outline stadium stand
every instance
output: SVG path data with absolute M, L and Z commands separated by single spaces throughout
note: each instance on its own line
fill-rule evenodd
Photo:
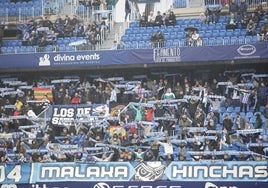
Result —
M 182 76 L 168 78 L 167 74 L 159 75 L 149 74 L 139 77 L 128 70 L 126 76 L 119 73 L 103 75 L 97 78 L 91 78 L 85 73 L 78 76 L 56 75 L 36 75 L 32 77 L 20 74 L 8 75 L 1 75 L 0 82 L 0 124 L 1 162 L 11 164 L 34 162 L 94 162 L 105 153 L 113 153 L 110 161 L 151 161 L 155 160 L 168 163 L 169 160 L 178 161 L 190 161 L 204 159 L 237 160 L 259 160 L 266 161 L 268 157 L 266 150 L 268 146 L 267 128 L 268 106 L 268 91 L 267 84 L 268 73 L 264 70 L 238 69 L 240 70 L 216 72 L 204 79 L 199 75 L 186 70 Z M 32 53 L 58 51 L 99 50 L 110 28 L 102 22 L 95 23 L 91 22 L 87 28 L 81 29 L 79 23 L 75 23 L 75 16 L 64 18 L 62 22 L 44 23 L 45 17 L 21 23 L 22 35 L 15 39 L 3 39 L 0 51 L 4 54 Z M 238 24 L 238 28 L 231 30 L 225 28 L 229 15 L 220 15 L 217 23 L 204 23 L 198 18 L 177 18 L 174 26 L 161 26 L 140 27 L 137 20 L 130 23 L 121 39 L 124 49 L 163 47 L 162 45 L 151 45 L 151 34 L 160 31 L 164 36 L 164 47 L 173 46 L 194 48 L 198 43 L 192 41 L 192 31 L 197 31 L 202 40 L 201 46 L 213 46 L 243 44 L 251 44 L 259 42 L 257 36 L 246 36 L 246 30 Z M 54 4 L 46 5 L 40 9 L 40 1 L 35 0 L 27 2 L 11 2 L 7 0 L 0 0 L 3 5 L 0 10 L 1 18 L 6 16 L 14 18 L 21 15 L 26 17 L 40 15 L 44 13 L 57 14 L 60 6 Z M 89 114 L 82 114 L 68 118 L 63 115 L 59 118 L 56 110 L 62 110 L 62 114 L 71 105 L 78 107 L 92 109 Z M 168 159 L 165 151 L 165 143 L 171 141 L 174 151 Z M 30 40 L 23 40 L 29 33 L 38 33 L 37 42 L 33 44 Z M 186 1 L 179 0 L 174 0 L 174 7 L 186 7 Z M 81 2 L 78 6 L 77 13 L 82 14 L 88 5 Z M 42 38 L 48 39 L 50 34 L 53 38 L 44 46 L 40 46 Z M 263 23 L 267 15 L 263 14 L 259 19 L 258 30 Z M 23 11 L 23 7 L 33 7 L 32 11 Z M 137 156 L 138 149 L 147 154 Z M 251 75 L 250 79 L 245 79 L 244 73 Z M 97 38 L 99 46 L 94 46 Z M 96 39 L 90 38 L 96 34 Z M 116 2 L 112 1 L 111 6 Z M 213 77 L 216 81 L 212 82 Z

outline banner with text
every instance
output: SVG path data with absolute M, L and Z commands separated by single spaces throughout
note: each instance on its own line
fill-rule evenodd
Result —
M 0 184 L 13 184 L 46 182 L 116 182 L 120 184 L 121 181 L 142 182 L 165 181 L 169 180 L 169 182 L 179 182 L 183 184 L 186 184 L 190 182 L 212 182 L 223 182 L 227 185 L 242 185 L 242 182 L 249 182 L 251 185 L 263 182 L 268 183 L 268 161 L 235 161 L 218 163 L 209 161 L 205 162 L 192 161 L 182 162 L 173 162 L 168 166 L 167 166 L 159 161 L 153 161 L 145 163 L 131 162 L 107 162 L 85 163 L 75 163 L 71 162 L 59 163 L 42 163 L 20 164 L 14 165 L 0 164 Z M 212 185 L 205 188 L 217 187 Z
M 37 69 L 62 68 L 83 67 L 96 66 L 100 67 L 110 65 L 133 65 L 142 64 L 140 65 L 163 63 L 176 63 L 178 64 L 186 62 L 193 62 L 201 64 L 210 61 L 222 61 L 262 59 L 268 59 L 268 43 L 258 43 L 256 44 L 233 45 L 225 46 L 214 46 L 192 47 L 173 47 L 150 49 L 113 50 L 101 51 L 88 51 L 66 52 L 52 52 L 28 54 L 0 54 L 0 69 Z

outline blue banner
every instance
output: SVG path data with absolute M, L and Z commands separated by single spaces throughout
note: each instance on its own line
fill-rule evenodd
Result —
M 174 47 L 167 48 L 147 49 L 117 50 L 101 51 L 89 51 L 45 53 L 6 55 L 4 54 L 0 55 L 0 69 L 34 69 L 61 68 L 76 67 L 95 66 L 118 65 L 150 64 L 163 63 L 170 63 L 196 62 L 200 63 L 210 61 L 220 61 L 244 59 L 250 60 L 251 59 L 264 59 L 268 58 L 268 43 L 260 43 L 256 44 L 233 45 L 227 46 L 214 46 L 192 47 L 180 47 L 182 48 Z
M 90 163 L 86 164 L 74 163 L 37 163 L 33 164 L 33 168 L 35 172 L 31 177 L 30 183 L 41 182 L 62 182 L 71 181 L 69 182 L 76 181 L 74 182 L 83 181 L 87 181 L 85 182 L 92 181 L 129 181 L 135 173 L 133 166 L 129 163 L 125 162 L 118 162 L 114 163 L 108 162 L 100 162 L 96 163 Z
M 10 165 L 0 164 L 0 185 L 3 183 L 8 184 L 27 183 L 31 182 L 30 181 L 30 176 L 32 173 L 31 168 L 31 164 L 26 164 Z M 2 188 L 2 186 L 0 186 L 0 188 Z
M 184 182 L 176 181 L 178 182 L 162 181 L 140 182 L 124 182 L 126 181 L 118 182 L 110 182 L 101 181 L 97 182 L 64 182 L 42 183 L 30 184 L 8 185 L 2 185 L 1 188 L 57 188 L 78 188 L 76 187 L 83 188 L 262 188 L 267 187 L 267 183 L 263 182 Z
M 267 181 L 268 175 L 268 169 L 267 162 L 254 162 L 250 163 L 247 161 L 244 162 L 232 161 L 224 163 L 221 161 L 217 162 L 200 162 L 196 163 L 182 162 L 173 162 L 168 166 L 166 170 L 166 174 L 169 180 L 174 181 L 179 181 L 177 180 L 184 181 L 236 181 L 234 182 L 243 181 Z
M 197 186 L 198 188 L 203 187 L 206 183 L 209 185 L 204 188 L 216 188 L 224 185 L 240 187 L 241 184 L 244 188 L 244 182 L 247 182 L 246 186 L 251 185 L 251 188 L 257 185 L 261 185 L 268 184 L 268 168 L 267 161 L 252 162 L 246 161 L 214 162 L 210 161 L 186 162 L 173 162 L 168 166 L 167 166 L 159 161 L 154 161 L 145 163 L 132 162 L 92 162 L 87 163 L 73 162 L 51 163 L 38 163 L 11 165 L 0 165 L 0 184 L 4 185 L 11 184 L 23 184 L 28 183 L 37 184 L 40 182 L 46 183 L 61 182 L 88 182 L 83 185 L 90 185 L 94 182 L 109 182 L 109 186 L 114 184 L 111 182 L 117 182 L 116 186 L 120 186 L 120 182 L 137 182 L 132 185 L 147 185 L 146 182 L 159 182 L 158 186 L 160 186 L 162 182 L 169 180 L 170 185 L 185 185 L 187 187 L 193 187 L 188 184 L 190 182 L 200 182 L 201 186 Z M 212 182 L 217 186 L 213 186 L 207 182 Z M 122 183 L 122 187 L 131 185 Z

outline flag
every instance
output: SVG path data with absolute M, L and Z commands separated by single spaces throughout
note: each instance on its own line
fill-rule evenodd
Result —
M 53 102 L 52 88 L 47 88 L 35 87 L 34 89 L 33 87 L 34 93 L 34 98 L 37 100 L 42 100 L 47 98 L 50 102 Z

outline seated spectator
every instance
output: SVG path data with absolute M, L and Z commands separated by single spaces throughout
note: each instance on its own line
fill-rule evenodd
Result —
M 175 26 L 176 24 L 176 17 L 173 11 L 170 11 L 167 21 L 166 25 L 169 26 Z
M 49 17 L 45 17 L 42 21 L 42 27 L 49 27 L 47 28 L 52 29 L 53 25 L 53 23 L 47 18 Z
M 230 18 L 227 23 L 226 28 L 227 29 L 236 29 L 237 27 L 237 20 L 236 20 L 234 15 L 232 12 L 230 15 Z
M 24 46 L 28 46 L 29 45 L 29 41 L 30 35 L 28 31 L 27 31 L 23 34 L 22 41 L 22 45 Z
M 148 18 L 145 13 L 146 12 L 143 12 L 141 18 L 139 22 L 140 27 L 147 27 L 148 22 Z
M 163 32 L 159 30 L 157 33 L 152 32 L 154 33 L 152 33 L 150 41 L 151 41 L 152 45 L 154 48 L 163 47 L 164 37 L 163 33 L 161 33 Z
M 247 33 L 245 34 L 250 35 L 255 35 L 256 26 L 252 19 L 250 19 L 248 25 L 247 23 L 247 27 L 246 30 L 247 28 Z
M 151 27 L 154 26 L 155 26 L 155 17 L 153 11 L 150 11 L 150 15 L 149 13 L 148 18 L 147 26 Z
M 199 17 L 202 24 L 203 23 L 207 23 L 207 18 L 205 14 L 206 13 L 201 13 Z
M 41 40 L 38 45 L 38 50 L 37 48 L 38 52 L 40 52 L 44 51 L 44 49 L 48 44 L 45 36 L 44 35 L 41 39 Z
M 163 24 L 163 18 L 160 11 L 159 12 L 158 10 L 157 15 L 155 18 L 155 26 L 162 26 Z
M 197 39 L 196 46 L 202 46 L 203 45 L 203 41 L 201 37 L 200 37 Z
M 249 17 L 250 20 L 251 18 L 256 25 L 259 23 L 260 18 L 259 18 L 257 13 L 254 12 L 252 13 L 251 14 Z
M 33 45 L 31 46 L 37 45 L 39 38 L 38 40 L 38 36 L 37 33 L 33 30 L 30 35 L 29 41 L 29 45 Z
M 246 15 L 247 15 L 248 4 L 244 1 L 246 0 L 241 0 L 240 3 L 239 7 L 240 19 L 244 17 Z
M 194 30 L 191 36 L 190 41 L 190 45 L 193 46 L 197 46 L 197 43 L 200 37 L 197 31 L 198 30 Z
M 268 32 L 266 28 L 265 30 L 265 26 L 262 26 L 259 33 L 257 33 L 257 37 L 258 41 L 261 41 L 259 42 L 264 41 L 268 41 Z
M 206 23 L 217 23 L 218 21 L 221 10 L 222 9 L 217 8 L 213 8 L 211 9 L 207 8 L 206 11 Z
M 163 13 L 162 19 L 163 23 L 163 25 L 167 25 L 166 24 L 168 20 L 168 15 L 167 17 L 166 13 Z
M 95 7 L 94 8 L 95 10 L 99 10 L 99 7 L 101 4 L 100 0 L 93 0 L 91 4 L 93 4 L 91 5 Z
M 258 16 L 259 18 L 263 16 L 265 12 L 263 8 L 263 7 L 262 3 L 259 3 L 257 7 L 254 11 Z
M 0 25 L 0 48 L 2 46 L 2 42 L 4 34 L 4 26 Z
M 247 26 L 249 20 L 247 15 L 244 15 L 241 19 L 241 25 L 242 29 L 245 29 Z

